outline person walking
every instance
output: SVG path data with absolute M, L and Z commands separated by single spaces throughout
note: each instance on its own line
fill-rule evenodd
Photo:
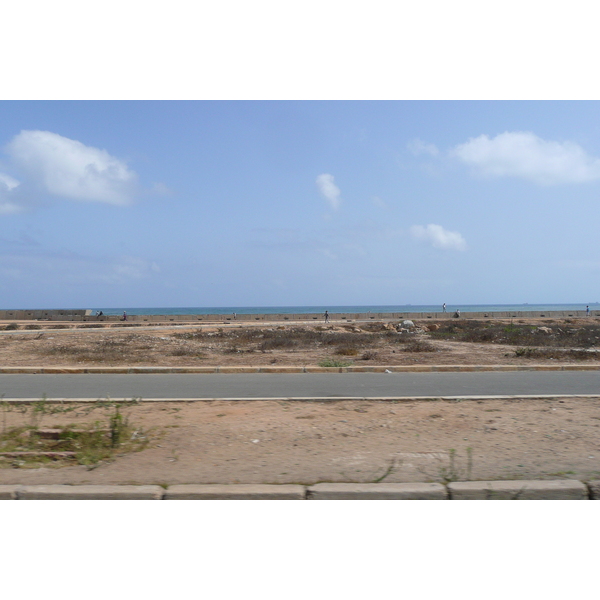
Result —
M 590 316 L 590 312 L 589 305 L 587 305 L 586 308 L 586 316 L 588 317 Z
M 442 307 L 443 309 L 443 313 L 446 313 L 447 312 L 446 307 L 446 303 L 444 303 Z
M 326 324 L 329 320 L 329 314 L 327 310 L 326 310 L 324 314 L 324 319 Z

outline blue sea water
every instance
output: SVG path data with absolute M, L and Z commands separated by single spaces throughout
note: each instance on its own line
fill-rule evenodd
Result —
M 93 308 L 93 313 L 100 309 L 106 315 L 115 315 L 122 314 L 124 310 L 130 315 L 179 315 L 202 314 L 293 314 L 324 313 L 326 309 L 330 313 L 366 313 L 441 312 L 443 307 L 439 305 L 367 305 L 345 306 L 326 305 L 320 306 L 294 306 L 244 307 L 240 306 L 224 307 L 165 307 L 143 308 L 138 307 L 106 308 Z M 579 303 L 571 304 L 503 304 L 461 305 L 447 304 L 447 312 L 459 309 L 461 313 L 476 312 L 533 311 L 564 311 L 585 310 L 587 304 Z M 590 310 L 600 310 L 600 303 L 589 303 Z

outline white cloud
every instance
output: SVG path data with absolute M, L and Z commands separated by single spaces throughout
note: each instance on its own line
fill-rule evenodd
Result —
M 589 156 L 580 146 L 572 142 L 545 141 L 531 132 L 505 132 L 491 139 L 485 134 L 457 146 L 449 154 L 484 175 L 501 177 L 503 176 L 518 177 L 544 185 L 567 183 L 579 183 L 600 179 L 600 159 Z
M 14 200 L 14 190 L 19 186 L 20 182 L 8 175 L 0 172 L 0 214 L 9 214 L 18 212 L 22 209 Z
M 4 190 L 11 191 L 19 185 L 19 181 L 4 173 L 0 173 L 0 190 Z
M 48 131 L 22 131 L 4 148 L 15 164 L 19 168 L 27 175 L 27 183 L 55 196 L 81 201 L 95 201 L 124 206 L 132 200 L 135 190 L 137 176 L 124 162 L 112 156 L 104 150 L 85 145 L 78 141 L 70 139 Z
M 419 225 L 411 226 L 410 231 L 411 235 L 416 239 L 425 242 L 431 243 L 433 247 L 445 250 L 457 250 L 461 251 L 466 249 L 466 242 L 460 233 L 445 230 L 442 226 L 434 224 L 429 224 L 425 227 Z
M 437 156 L 439 152 L 438 148 L 433 144 L 427 143 L 417 138 L 407 144 L 407 148 L 413 155 L 418 156 L 423 154 L 427 154 L 431 156 Z
M 322 196 L 328 201 L 332 209 L 336 210 L 340 208 L 341 205 L 340 190 L 335 184 L 333 175 L 325 173 L 318 176 L 316 180 L 316 183 Z

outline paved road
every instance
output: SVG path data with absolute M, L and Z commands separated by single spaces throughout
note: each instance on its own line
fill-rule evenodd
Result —
M 585 371 L 581 372 L 492 372 L 470 373 L 409 373 L 271 374 L 142 374 L 110 375 L 106 374 L 44 375 L 0 374 L 0 394 L 5 398 L 83 398 L 252 398 L 325 397 L 331 398 L 364 397 L 392 397 L 415 396 L 421 397 L 491 395 L 509 395 L 600 394 L 600 371 Z

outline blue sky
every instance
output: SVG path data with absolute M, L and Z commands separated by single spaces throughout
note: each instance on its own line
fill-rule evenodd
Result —
M 511 101 L 4 101 L 0 105 L 0 273 L 3 283 L 1 308 L 176 306 L 264 306 L 293 305 L 539 303 L 592 302 L 600 300 L 597 218 L 600 183 L 600 123 L 598 102 Z

